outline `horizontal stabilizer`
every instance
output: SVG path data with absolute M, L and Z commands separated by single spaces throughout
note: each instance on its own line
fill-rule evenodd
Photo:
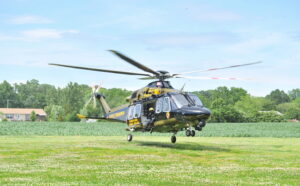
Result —
M 86 116 L 79 114 L 77 114 L 77 117 L 80 119 L 107 119 L 104 117 L 100 117 L 90 116 Z
M 77 117 L 80 119 L 91 119 L 104 120 L 114 122 L 121 122 L 119 120 L 115 119 L 108 118 L 102 117 L 89 116 L 85 116 L 80 114 L 77 114 Z

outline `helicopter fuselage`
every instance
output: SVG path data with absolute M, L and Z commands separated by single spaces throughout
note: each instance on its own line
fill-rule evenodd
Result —
M 189 93 L 169 92 L 164 94 L 154 95 L 150 97 L 135 101 L 128 105 L 126 105 L 111 112 L 106 114 L 105 118 L 109 119 L 121 121 L 127 123 L 128 127 L 127 130 L 133 131 L 154 132 L 171 132 L 175 133 L 181 130 L 187 129 L 191 129 L 193 126 L 196 130 L 200 130 L 205 126 L 205 121 L 209 118 L 210 114 L 209 110 L 203 106 L 199 98 L 195 95 Z

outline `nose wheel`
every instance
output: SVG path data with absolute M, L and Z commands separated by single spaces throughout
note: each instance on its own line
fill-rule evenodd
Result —
M 132 134 L 128 134 L 127 139 L 128 142 L 131 142 L 133 138 Z
M 195 128 L 196 130 L 201 131 L 204 126 L 205 128 L 206 122 L 203 120 L 201 120 Z
M 174 143 L 176 143 L 176 136 L 174 134 L 171 138 L 171 142 Z

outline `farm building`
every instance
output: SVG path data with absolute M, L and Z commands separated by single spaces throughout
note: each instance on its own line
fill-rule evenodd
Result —
M 2 119 L 6 118 L 7 120 L 12 121 L 30 121 L 30 116 L 33 110 L 35 112 L 36 116 L 36 121 L 45 121 L 46 117 L 46 114 L 43 109 L 27 108 L 0 108 L 0 113 L 2 113 Z

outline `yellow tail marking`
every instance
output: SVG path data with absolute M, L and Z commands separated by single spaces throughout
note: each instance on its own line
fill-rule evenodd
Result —
M 79 114 L 77 114 L 77 117 L 80 119 L 86 119 L 87 117 L 83 115 Z
M 115 113 L 113 114 L 108 116 L 108 118 L 114 118 L 119 117 L 124 115 L 126 113 L 123 111 L 121 112 Z

